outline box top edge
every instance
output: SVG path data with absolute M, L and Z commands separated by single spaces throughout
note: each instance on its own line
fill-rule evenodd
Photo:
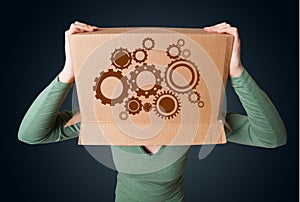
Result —
M 143 31 L 154 31 L 150 34 L 165 34 L 167 33 L 163 31 L 170 31 L 166 34 L 190 34 L 211 35 L 217 36 L 224 35 L 230 35 L 228 34 L 213 33 L 205 31 L 201 28 L 188 28 L 168 27 L 112 27 L 108 28 L 104 27 L 106 28 L 101 28 L 100 27 L 98 31 L 91 32 L 77 33 L 76 36 L 100 35 L 110 34 L 135 34 L 139 33 L 139 30 L 143 35 Z

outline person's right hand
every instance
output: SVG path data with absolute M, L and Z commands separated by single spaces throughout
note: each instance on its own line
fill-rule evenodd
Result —
M 66 83 L 73 83 L 75 79 L 71 59 L 69 41 L 69 36 L 72 34 L 80 33 L 85 32 L 92 32 L 98 30 L 98 27 L 89 25 L 77 21 L 73 23 L 72 23 L 70 27 L 65 33 L 65 62 L 63 70 L 60 73 L 58 77 L 59 79 L 59 81 Z

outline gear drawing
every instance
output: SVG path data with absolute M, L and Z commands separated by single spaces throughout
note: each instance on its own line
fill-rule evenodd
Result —
M 178 45 L 172 44 L 170 45 L 169 45 L 166 52 L 168 57 L 171 59 L 175 59 L 179 57 L 181 54 L 181 49 Z
M 155 95 L 158 90 L 162 88 L 161 83 L 163 80 L 163 78 L 161 76 L 161 71 L 157 69 L 156 69 L 154 65 L 147 65 L 145 62 L 143 65 L 137 66 L 136 67 L 132 72 L 130 72 L 131 77 L 129 81 L 129 82 L 131 85 L 131 90 L 136 92 L 138 96 L 144 96 L 147 98 L 151 95 Z M 141 72 L 149 72 L 153 75 L 155 79 L 155 83 L 153 84 L 152 88 L 148 89 L 143 89 L 143 87 L 138 86 L 137 81 L 138 77 Z
M 146 112 L 150 112 L 152 108 L 152 104 L 148 102 L 144 104 L 143 107 L 144 111 Z
M 192 61 L 181 58 L 171 62 L 166 69 L 165 74 L 165 79 L 166 83 L 169 88 L 177 93 L 182 94 L 187 93 L 196 88 L 200 80 L 200 75 L 197 67 Z M 183 68 L 188 71 L 190 72 L 191 77 L 186 85 L 179 85 L 173 80 L 174 76 L 173 75 L 178 67 Z
M 121 104 L 123 101 L 128 95 L 129 86 L 127 82 L 127 77 L 124 77 L 121 72 L 122 71 L 115 71 L 112 69 L 108 69 L 107 73 L 106 71 L 105 73 L 104 71 L 100 73 L 100 76 L 95 78 L 95 83 L 97 83 L 93 86 L 93 90 L 97 93 L 95 95 L 96 99 L 99 99 L 104 105 L 108 104 L 112 106 L 113 106 L 118 103 L 119 104 Z M 114 98 L 109 98 L 104 95 L 101 91 L 101 85 L 105 79 L 110 78 L 108 77 L 113 77 L 119 79 L 119 80 L 122 84 L 122 91 L 118 97 Z
M 183 39 L 179 39 L 177 42 L 177 45 L 182 47 L 183 46 L 185 45 L 185 41 Z
M 203 101 L 199 101 L 198 104 L 199 109 L 200 108 L 204 107 L 204 102 Z
M 119 113 L 119 118 L 122 120 L 127 120 L 128 118 L 128 113 L 125 111 L 123 111 Z
M 185 58 L 187 58 L 191 56 L 191 53 L 189 49 L 184 49 L 182 52 L 182 56 Z
M 130 114 L 134 115 L 139 113 L 142 109 L 143 105 L 142 106 L 142 102 L 139 98 L 133 97 L 130 98 L 130 99 L 125 102 L 125 107 L 129 114 Z
M 165 91 L 161 92 L 155 96 L 153 103 L 154 112 L 161 118 L 167 119 L 165 118 L 171 119 L 173 118 L 179 113 L 180 109 L 180 105 L 179 98 L 171 91 Z
M 131 54 L 133 54 L 133 58 L 136 62 L 141 63 L 145 62 L 146 61 L 148 56 L 147 52 L 143 49 L 137 49 Z
M 196 103 L 200 102 L 200 97 L 201 99 L 200 93 L 196 91 L 190 91 L 188 95 L 188 98 L 190 102 L 195 104 Z
M 124 69 L 128 68 L 131 64 L 132 60 L 130 52 L 128 50 L 121 47 L 117 49 L 114 49 L 116 50 L 112 53 L 111 54 L 111 59 L 110 57 L 113 66 L 114 66 L 118 69 Z
M 155 42 L 152 38 L 148 37 L 146 38 L 142 41 L 142 45 L 144 49 L 148 50 L 152 50 L 154 48 L 155 44 Z

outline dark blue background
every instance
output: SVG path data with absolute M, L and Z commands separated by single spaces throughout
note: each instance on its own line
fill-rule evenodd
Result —
M 214 0 L 198 1 L 194 0 L 152 1 L 87 1 L 46 1 L 34 2 L 30 1 L 14 2 L 2 6 L 1 17 L 2 76 L 3 112 L 1 155 L 3 164 L 1 164 L 2 176 L 1 182 L 5 184 L 1 191 L 1 198 L 7 197 L 10 201 L 16 200 L 25 201 L 113 201 L 114 195 L 116 172 L 109 169 L 94 160 L 82 146 L 77 146 L 77 139 L 53 144 L 30 146 L 17 141 L 18 127 L 27 109 L 38 94 L 60 71 L 64 63 L 64 32 L 73 21 L 77 20 L 104 27 L 130 26 L 201 27 L 225 21 L 239 28 L 242 45 L 242 63 L 274 103 L 282 117 L 288 132 L 288 145 L 275 149 L 265 149 L 239 145 L 230 143 L 217 146 L 209 156 L 201 161 L 197 157 L 200 146 L 193 146 L 185 173 L 185 181 L 186 201 L 225 202 L 298 201 L 298 144 L 298 122 L 298 68 L 298 36 L 298 0 L 282 1 L 240 1 L 236 0 L 218 1 Z M 241 106 L 230 86 L 227 87 L 228 109 L 243 113 Z M 63 108 L 71 109 L 71 101 L 69 97 Z

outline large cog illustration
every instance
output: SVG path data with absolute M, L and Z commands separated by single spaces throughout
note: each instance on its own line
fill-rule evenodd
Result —
M 196 88 L 200 80 L 200 75 L 198 71 L 198 68 L 192 61 L 180 58 L 176 60 L 175 60 L 170 63 L 166 69 L 165 74 L 165 80 L 168 87 L 175 92 L 181 94 L 187 93 Z M 178 68 L 183 68 L 189 72 L 191 76 L 190 81 L 185 85 L 179 85 L 173 80 L 175 71 Z
M 100 73 L 100 76 L 95 78 L 95 85 L 93 86 L 93 90 L 96 92 L 95 97 L 101 101 L 103 105 L 104 104 L 108 104 L 112 106 L 113 106 L 118 103 L 119 104 L 121 104 L 123 101 L 128 95 L 129 86 L 127 82 L 127 77 L 123 76 L 121 71 L 115 71 L 112 69 L 108 69 L 107 73 L 106 71 L 105 73 L 104 71 Z M 117 98 L 112 98 L 106 97 L 102 91 L 101 90 L 101 86 L 104 80 L 110 77 L 118 78 L 122 85 L 122 91 L 119 96 L 115 97 Z
M 162 92 L 161 92 L 155 96 L 153 103 L 154 112 L 160 117 L 166 119 L 166 118 L 171 119 L 173 118 L 179 113 L 180 109 L 180 105 L 179 98 L 171 91 L 164 91 Z
M 161 76 L 161 71 L 157 69 L 156 69 L 155 65 L 149 65 L 145 63 L 143 65 L 137 66 L 136 67 L 132 72 L 130 72 L 131 77 L 129 81 L 129 82 L 131 85 L 131 90 L 136 92 L 138 96 L 143 96 L 147 98 L 152 95 L 155 95 L 157 91 L 161 89 L 162 88 L 161 83 L 163 80 L 163 78 Z M 155 82 L 152 87 L 153 88 L 147 89 L 142 88 L 144 87 L 138 86 L 137 79 L 139 75 L 142 72 L 147 72 L 152 73 L 155 79 Z

